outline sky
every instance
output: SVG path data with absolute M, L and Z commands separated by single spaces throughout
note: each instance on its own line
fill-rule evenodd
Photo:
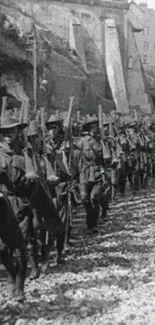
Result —
M 155 0 L 136 0 L 134 1 L 138 3 L 143 2 L 147 2 L 148 3 L 148 7 L 151 8 L 155 9 Z

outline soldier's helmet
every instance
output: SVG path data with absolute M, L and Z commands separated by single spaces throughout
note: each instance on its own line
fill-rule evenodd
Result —
M 3 132 L 14 128 L 17 127 L 20 129 L 24 129 L 27 125 L 28 124 L 24 122 L 20 122 L 17 118 L 10 116 L 5 117 L 1 122 L 0 127 L 0 132 Z
M 135 121 L 133 121 L 129 123 L 128 122 L 127 127 L 128 129 L 132 129 L 136 131 L 138 130 L 138 123 Z
M 39 129 L 36 121 L 31 121 L 28 128 L 28 137 L 30 137 L 38 135 L 39 131 Z
M 89 129 L 92 124 L 97 124 L 98 126 L 98 121 L 97 117 L 93 116 L 88 116 L 90 117 L 87 117 L 83 123 L 82 131 L 85 131 Z
M 53 124 L 56 124 L 63 125 L 63 119 L 59 116 L 52 114 L 47 121 L 46 124 L 47 127 Z

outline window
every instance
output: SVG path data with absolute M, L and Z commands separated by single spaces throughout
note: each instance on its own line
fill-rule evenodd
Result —
M 128 57 L 128 69 L 133 69 L 133 56 L 132 55 Z
M 144 42 L 144 50 L 147 51 L 149 47 L 149 46 L 148 42 Z
M 143 34 L 146 35 L 149 33 L 149 28 L 148 27 L 144 27 Z
M 143 64 L 147 64 L 148 62 L 148 60 L 147 55 L 143 55 Z

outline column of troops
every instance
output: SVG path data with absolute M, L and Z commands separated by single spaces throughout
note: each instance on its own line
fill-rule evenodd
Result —
M 109 203 L 114 201 L 117 193 L 125 197 L 126 183 L 130 184 L 131 191 L 135 192 L 147 186 L 148 179 L 155 177 L 155 124 L 151 117 L 129 116 L 120 116 L 114 113 L 106 117 L 99 106 L 99 114 L 95 116 L 88 116 L 75 119 L 71 119 L 68 114 L 64 121 L 61 114 L 52 114 L 47 120 L 43 109 L 39 110 L 36 117 L 31 120 L 3 113 L 0 126 L 0 258 L 7 271 L 9 278 L 9 295 L 20 302 L 24 302 L 24 287 L 27 269 L 27 261 L 31 264 L 31 270 L 30 279 L 35 279 L 42 273 L 46 272 L 48 268 L 50 250 L 54 240 L 57 252 L 57 264 L 64 263 L 63 254 L 65 245 L 72 245 L 72 210 L 82 204 L 86 212 L 86 233 L 89 235 L 98 233 L 98 225 L 99 219 L 105 222 Z M 41 255 L 41 267 L 38 266 L 38 248 Z

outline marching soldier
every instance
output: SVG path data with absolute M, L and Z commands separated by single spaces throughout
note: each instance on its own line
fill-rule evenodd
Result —
M 35 279 L 39 276 L 38 257 L 38 241 L 37 243 L 38 236 L 38 232 L 40 228 L 41 222 L 37 213 L 36 209 L 34 209 L 31 200 L 30 201 L 31 209 L 30 214 L 30 218 L 31 224 L 28 241 L 28 254 L 31 267 L 31 269 L 30 280 Z M 32 165 L 28 167 L 32 169 L 31 170 L 35 171 L 37 177 L 37 169 L 36 165 L 33 164 L 33 156 L 34 152 L 40 156 L 41 154 L 41 138 L 38 126 L 36 122 L 37 121 L 31 121 L 28 128 L 27 137 L 28 142 L 27 145 L 27 159 L 30 159 L 30 164 Z M 30 197 L 33 193 L 35 187 L 38 186 L 38 181 L 40 180 L 37 180 L 37 182 L 29 184 L 30 185 L 26 188 L 28 189 L 27 195 L 28 193 L 28 200 Z
M 79 165 L 80 181 L 81 195 L 86 211 L 86 221 L 88 233 L 98 233 L 97 225 L 98 227 L 98 222 L 100 211 L 99 197 L 101 192 L 101 188 L 103 167 L 102 148 L 100 140 L 98 122 L 97 118 L 93 117 L 88 117 L 83 126 L 83 131 L 86 135 L 82 137 L 78 145 L 80 150 L 80 158 Z
M 58 249 L 60 244 L 60 239 L 64 229 L 60 230 L 61 226 L 61 221 L 54 205 L 53 198 L 53 193 L 50 193 L 50 185 L 55 185 L 58 178 L 53 174 L 53 169 L 51 174 L 52 166 L 50 169 L 50 176 L 49 173 L 49 162 L 47 162 L 47 154 L 44 152 L 42 147 L 43 141 L 42 137 L 37 126 L 36 121 L 32 121 L 30 124 L 28 133 L 29 147 L 29 155 L 35 172 L 38 176 L 38 182 L 35 190 L 33 186 L 31 193 L 31 203 L 33 212 L 32 229 L 29 244 L 29 255 L 32 269 L 31 278 L 36 278 L 39 272 L 38 269 L 38 255 L 37 238 L 39 238 L 41 245 L 41 253 L 42 261 L 41 270 L 44 274 L 47 271 L 49 259 L 48 259 L 52 242 L 53 236 L 56 236 L 57 242 L 58 258 L 61 258 L 60 253 Z
M 1 216 L 0 223 L 0 256 L 5 267 L 8 273 L 11 284 L 11 291 L 13 295 L 18 301 L 22 302 L 24 298 L 24 285 L 25 281 L 27 264 L 26 257 L 26 243 L 29 226 L 29 205 L 23 195 L 23 179 L 25 176 L 25 167 L 24 158 L 21 154 L 20 141 L 21 130 L 27 125 L 21 123 L 15 118 L 8 116 L 2 120 L 0 128 L 1 141 L 0 142 L 0 212 Z M 13 257 L 14 252 L 16 259 L 16 265 L 15 267 Z
M 69 191 L 70 180 L 71 176 L 68 165 L 70 150 L 69 146 L 64 142 L 63 121 L 60 117 L 52 114 L 46 123 L 48 134 L 47 144 L 48 154 L 48 158 L 51 163 L 53 169 L 55 174 L 59 178 L 59 182 L 55 187 L 51 187 L 52 195 L 54 198 L 57 209 L 60 217 L 64 226 L 64 231 L 59 238 L 57 236 L 57 246 L 58 256 L 57 263 L 60 264 L 64 262 L 62 258 L 62 253 L 64 248 L 65 240 L 68 241 L 68 234 L 70 225 L 69 214 L 69 203 L 68 199 L 69 195 L 68 189 Z

